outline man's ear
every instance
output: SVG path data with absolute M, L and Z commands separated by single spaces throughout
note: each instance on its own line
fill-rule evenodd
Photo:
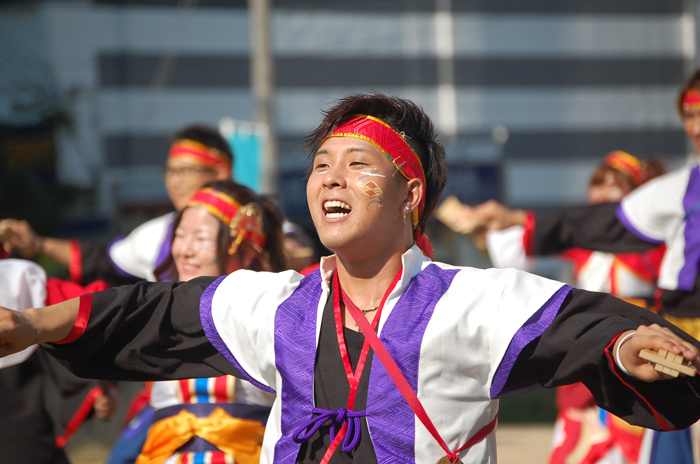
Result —
M 408 181 L 407 185 L 408 187 L 405 199 L 405 203 L 409 208 L 410 213 L 419 209 L 421 201 L 425 195 L 425 187 L 424 182 L 417 178 L 415 178 Z

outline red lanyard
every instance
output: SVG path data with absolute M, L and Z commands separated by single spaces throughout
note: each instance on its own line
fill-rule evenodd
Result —
M 343 296 L 343 300 L 351 315 L 360 328 L 361 332 L 365 335 L 365 346 L 369 343 L 405 399 L 418 418 L 444 450 L 450 462 L 459 462 L 458 453 L 472 446 L 490 434 L 496 426 L 497 416 L 488 424 L 481 429 L 466 443 L 453 453 L 449 449 L 425 411 L 419 399 L 382 343 L 362 313 L 341 289 Z
M 341 290 L 338 279 L 338 273 L 336 272 L 333 277 L 333 296 L 334 312 L 337 340 L 343 363 L 350 389 L 347 406 L 347 410 L 353 410 L 357 391 L 359 383 L 366 361 L 370 346 L 366 336 L 354 374 L 352 368 L 347 351 L 344 335 L 344 330 L 340 305 L 340 298 Z M 383 308 L 388 297 L 399 281 L 403 269 L 399 269 L 399 271 L 386 291 L 377 310 L 375 317 L 371 325 L 358 309 L 365 323 L 369 329 L 374 332 L 379 322 Z M 344 424 L 326 452 L 320 464 L 326 464 L 345 435 L 347 428 L 347 424 Z M 344 297 L 344 301 L 348 302 L 350 298 Z

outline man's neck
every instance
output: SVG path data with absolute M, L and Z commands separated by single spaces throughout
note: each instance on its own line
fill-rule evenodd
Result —
M 351 300 L 361 309 L 367 309 L 379 305 L 386 291 L 402 267 L 402 252 L 396 252 L 386 257 L 378 257 L 378 259 L 364 260 L 357 262 L 345 259 L 341 255 L 337 255 L 337 270 L 340 283 L 343 289 Z

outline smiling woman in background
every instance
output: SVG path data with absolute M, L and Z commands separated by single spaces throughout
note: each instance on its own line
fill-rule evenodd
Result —
M 154 382 L 147 386 L 150 406 L 132 421 L 116 445 L 108 462 L 130 462 L 123 454 L 140 443 L 143 447 L 136 463 L 176 462 L 181 464 L 205 462 L 254 464 L 258 462 L 265 425 L 275 396 L 231 375 L 215 377 Z M 219 181 L 211 184 L 195 193 L 173 220 L 174 232 L 171 245 L 171 252 L 155 273 L 160 281 L 185 281 L 204 276 L 219 276 L 242 269 L 280 271 L 285 268 L 282 246 L 281 219 L 271 204 L 248 188 L 230 181 Z M 150 426 L 147 437 L 141 432 Z M 134 441 L 139 434 L 142 439 Z

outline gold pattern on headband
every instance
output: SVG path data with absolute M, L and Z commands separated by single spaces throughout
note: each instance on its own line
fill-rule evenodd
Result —
M 245 239 L 257 237 L 265 237 L 263 229 L 263 214 L 261 208 L 255 203 L 251 202 L 241 207 L 237 212 L 230 225 L 230 235 L 235 238 L 228 251 L 229 256 L 235 254 L 239 246 Z M 263 251 L 261 246 L 253 240 L 251 242 L 258 253 Z

